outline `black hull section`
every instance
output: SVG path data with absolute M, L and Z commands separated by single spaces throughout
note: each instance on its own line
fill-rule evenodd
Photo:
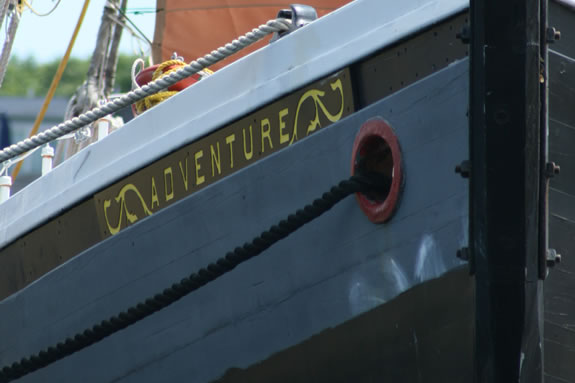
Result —
M 323 331 L 307 340 L 247 369 L 231 369 L 216 383 L 311 382 L 436 382 L 467 383 L 473 381 L 474 289 L 474 282 L 467 267 L 463 267 L 434 280 L 418 285 L 389 302 L 358 316 L 343 324 Z
M 59 362 L 24 377 L 20 382 L 77 381 L 88 382 L 233 381 L 372 381 L 387 378 L 397 381 L 466 382 L 471 375 L 473 326 L 472 279 L 455 252 L 467 243 L 468 183 L 453 172 L 455 165 L 468 157 L 467 136 L 468 61 L 463 60 L 376 103 L 290 147 L 244 169 L 159 212 L 86 251 L 0 303 L 0 334 L 7 334 L 0 345 L 1 366 L 38 351 L 144 299 L 220 257 L 320 195 L 332 185 L 349 176 L 353 143 L 360 126 L 374 117 L 384 118 L 395 131 L 402 149 L 406 183 L 398 210 L 388 223 L 377 225 L 370 223 L 351 196 L 328 213 L 230 273 L 141 322 Z M 275 374 L 288 370 L 282 380 Z
M 561 165 L 561 173 L 550 181 L 549 202 L 549 246 L 562 255 L 562 261 L 551 269 L 544 285 L 545 296 L 544 361 L 545 383 L 575 382 L 575 334 L 573 330 L 575 326 L 575 255 L 574 247 L 575 229 L 575 157 L 575 110 L 572 105 L 575 95 L 575 49 L 573 43 L 575 39 L 575 11 L 557 3 L 549 2 L 549 24 L 561 31 L 562 39 L 554 44 L 550 45 L 549 60 L 550 83 L 549 88 L 549 160 Z

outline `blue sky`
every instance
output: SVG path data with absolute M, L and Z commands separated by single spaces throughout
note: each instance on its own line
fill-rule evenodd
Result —
M 84 2 L 83 0 L 61 0 L 60 5 L 50 16 L 40 17 L 27 10 L 23 14 L 16 36 L 11 54 L 23 58 L 33 56 L 38 62 L 44 62 L 59 59 L 64 55 L 78 19 Z M 98 29 L 106 0 L 91 0 L 86 16 L 72 52 L 72 57 L 89 58 L 95 46 Z M 136 14 L 129 12 L 138 9 L 155 9 L 156 0 L 128 0 L 128 16 L 149 39 L 153 41 L 155 13 Z M 122 52 L 130 54 L 138 51 L 138 42 L 124 31 L 120 48 Z M 35 0 L 30 3 L 40 13 L 50 10 L 56 2 L 52 0 Z M 0 42 L 4 42 L 5 24 L 0 33 Z M 145 49 L 147 44 L 141 44 Z

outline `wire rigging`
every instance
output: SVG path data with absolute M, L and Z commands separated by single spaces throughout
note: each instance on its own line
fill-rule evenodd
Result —
M 22 0 L 23 4 L 34 14 L 38 16 L 43 17 L 47 16 L 54 12 L 58 7 L 61 1 L 62 0 L 57 0 L 56 4 L 53 7 L 53 8 L 48 11 L 44 13 L 41 13 L 35 10 L 32 6 L 28 0 Z
M 157 9 L 154 7 L 145 7 L 141 8 L 129 8 L 126 12 L 126 13 L 130 13 L 135 15 L 139 15 L 157 13 L 163 10 L 164 9 Z
M 115 7 L 118 11 L 128 22 L 146 41 L 151 47 L 152 45 L 152 41 L 138 28 L 136 24 L 132 22 L 132 21 L 127 15 L 125 10 L 124 10 L 119 7 Z
M 108 16 L 112 21 L 128 31 L 133 37 L 137 39 L 146 43 L 150 42 L 147 40 L 138 33 L 131 27 L 117 17 L 113 15 L 109 15 L 111 16 Z

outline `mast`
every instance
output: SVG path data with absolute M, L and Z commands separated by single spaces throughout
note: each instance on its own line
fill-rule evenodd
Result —
M 541 209 L 540 198 L 543 173 L 542 155 L 544 151 L 542 138 L 545 128 L 545 74 L 544 70 L 545 46 L 540 44 L 541 28 L 545 28 L 546 0 L 471 0 L 470 139 L 471 178 L 470 183 L 470 251 L 476 282 L 476 335 L 475 382 L 543 382 L 542 355 L 542 287 L 540 261 L 545 261 L 546 239 L 541 235 L 540 225 L 546 213 Z
M 118 50 L 123 28 L 122 24 L 124 19 L 123 12 L 127 5 L 127 0 L 108 0 L 104 6 L 103 12 L 94 50 L 91 58 L 86 81 L 76 91 L 69 103 L 66 111 L 65 120 L 78 116 L 98 106 L 99 101 L 107 99 L 111 92 L 114 84 L 118 57 Z M 56 149 L 56 164 L 64 160 L 96 140 L 96 135 L 91 136 L 90 127 L 85 127 L 76 132 L 74 142 L 68 142 L 60 141 Z
M 0 52 L 0 88 L 2 85 L 7 67 L 16 33 L 21 19 L 21 9 L 16 6 L 16 3 L 11 0 L 6 0 L 4 1 L 0 0 L 0 27 L 2 26 L 3 20 L 7 15 L 11 14 L 10 20 L 7 24 L 6 37 L 1 51 Z
M 106 98 L 108 96 L 105 92 L 105 85 L 106 80 L 104 76 L 107 58 L 109 57 L 109 51 L 110 45 L 115 45 L 117 50 L 117 43 L 111 41 L 115 25 L 113 18 L 118 14 L 116 10 L 119 4 L 119 0 L 110 0 L 105 4 L 97 37 L 96 45 L 91 59 L 86 82 L 77 93 L 77 98 L 72 115 L 77 116 L 86 111 L 98 106 L 98 100 Z
M 119 24 L 125 22 L 125 18 L 124 16 L 127 5 L 127 0 L 122 0 L 120 4 L 117 5 L 119 10 L 120 10 L 117 15 L 120 23 L 116 22 L 114 26 L 104 72 L 105 83 L 104 90 L 104 94 L 108 97 L 113 89 L 116 77 L 116 70 L 118 62 L 119 52 L 119 45 L 122 37 L 123 27 Z

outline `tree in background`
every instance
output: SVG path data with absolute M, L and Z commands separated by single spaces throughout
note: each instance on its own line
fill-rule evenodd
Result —
M 48 91 L 53 77 L 59 64 L 59 60 L 55 60 L 47 63 L 37 63 L 34 58 L 26 58 L 12 57 L 9 63 L 3 85 L 0 89 L 0 96 L 31 97 L 44 97 Z M 68 63 L 56 92 L 56 96 L 68 98 L 72 96 L 78 87 L 86 80 L 86 76 L 90 65 L 90 59 L 85 59 L 71 58 Z M 122 93 L 131 90 L 131 65 L 138 56 L 120 55 L 118 62 L 115 85 L 115 92 Z

